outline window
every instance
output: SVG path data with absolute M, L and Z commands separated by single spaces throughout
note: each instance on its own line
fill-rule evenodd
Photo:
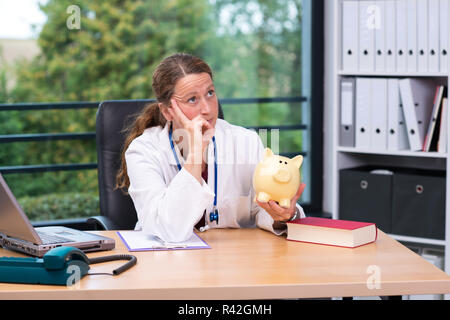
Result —
M 36 0 L 34 4 L 41 3 L 40 14 L 44 17 L 33 35 L 20 39 L 0 39 L 0 121 L 7 124 L 0 126 L 0 170 L 27 213 L 36 212 L 30 220 L 48 220 L 98 214 L 98 198 L 95 141 L 94 136 L 96 107 L 99 101 L 117 99 L 152 99 L 151 76 L 158 62 L 164 57 L 176 52 L 189 52 L 207 61 L 213 69 L 216 88 L 227 121 L 257 130 L 266 145 L 290 157 L 302 152 L 305 157 L 302 172 L 307 188 L 300 202 L 307 211 L 321 210 L 322 178 L 322 111 L 323 1 L 301 0 L 237 0 L 155 1 L 151 0 L 131 1 L 94 1 Z M 21 12 L 9 7 L 1 9 L 3 15 L 19 16 Z M 52 206 L 56 208 L 52 215 L 44 215 L 45 210 Z

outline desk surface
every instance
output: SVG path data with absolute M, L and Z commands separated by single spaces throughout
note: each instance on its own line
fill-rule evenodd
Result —
M 104 275 L 93 275 L 84 277 L 78 284 L 71 287 L 15 284 L 0 283 L 0 300 L 7 299 L 262 299 L 359 296 L 382 296 L 389 295 L 450 293 L 450 276 L 425 260 L 395 240 L 380 231 L 375 243 L 352 249 L 294 242 L 259 229 L 212 229 L 199 235 L 210 245 L 212 249 L 133 252 L 139 261 L 135 267 L 116 277 Z M 99 233 L 116 239 L 116 248 L 112 251 L 89 253 L 89 257 L 101 256 L 128 252 L 124 245 L 115 232 L 108 231 Z M 124 261 L 91 265 L 91 272 L 110 272 Z M 0 249 L 0 256 L 20 256 L 22 254 Z M 372 282 L 378 278 L 381 282 Z

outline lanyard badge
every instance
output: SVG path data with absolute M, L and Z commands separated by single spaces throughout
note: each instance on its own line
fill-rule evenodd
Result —
M 215 136 L 213 136 L 212 141 L 213 141 L 214 149 L 214 177 L 215 175 L 214 182 L 214 203 L 212 212 L 210 212 L 210 217 L 209 215 L 210 222 L 212 222 L 216 221 L 217 225 L 219 222 L 219 215 L 217 207 L 217 160 L 216 145 Z M 176 161 L 179 172 L 182 168 L 176 153 L 174 144 L 172 138 L 172 126 L 170 126 L 169 133 L 169 138 L 172 151 L 173 151 L 174 157 Z
M 219 222 L 219 216 L 218 211 L 215 207 L 213 210 L 214 211 L 210 213 L 210 222 L 216 221 L 217 225 Z

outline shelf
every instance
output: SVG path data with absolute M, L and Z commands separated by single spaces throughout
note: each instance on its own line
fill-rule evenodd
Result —
M 445 246 L 445 240 L 422 238 L 407 236 L 400 235 L 388 234 L 390 236 L 396 240 L 399 241 L 416 243 L 423 244 L 434 245 Z
M 347 6 L 344 0 L 326 2 L 325 7 L 326 18 L 330 23 L 325 24 L 325 69 L 329 72 L 325 72 L 324 125 L 328 130 L 324 130 L 324 191 L 323 196 L 324 210 L 331 212 L 334 219 L 340 219 L 340 171 L 344 169 L 363 167 L 367 166 L 381 169 L 388 168 L 446 171 L 450 166 L 450 147 L 445 153 L 402 150 L 393 151 L 379 148 L 344 147 L 339 145 L 341 125 L 341 82 L 343 78 L 379 78 L 392 79 L 413 78 L 426 80 L 436 85 L 450 86 L 450 71 L 418 71 L 412 72 L 407 70 L 401 71 L 394 68 L 373 70 L 377 64 L 375 59 L 372 70 L 362 69 L 357 61 L 348 61 L 344 64 L 343 54 L 344 32 L 355 31 L 358 42 L 358 32 L 364 20 L 357 18 L 351 23 L 344 25 L 342 19 L 346 17 L 351 17 L 350 13 L 344 15 L 344 10 L 356 10 L 356 14 L 361 17 L 362 9 L 367 7 L 364 1 L 359 1 Z M 450 274 L 450 174 L 445 175 L 445 239 L 439 239 L 409 236 L 387 233 L 390 237 L 406 245 L 437 249 L 444 252 L 445 273 Z M 447 133 L 450 137 L 450 116 L 447 120 Z M 355 102 L 356 96 L 352 96 L 353 107 L 355 111 Z M 445 297 L 450 299 L 450 294 Z M 394 14 L 391 19 L 396 18 Z M 392 20 L 390 26 L 393 26 Z M 352 32 L 352 36 L 356 35 Z
M 355 153 L 370 154 L 377 155 L 400 156 L 412 157 L 431 158 L 438 158 L 443 159 L 447 158 L 447 153 L 429 152 L 411 151 L 403 150 L 399 151 L 379 150 L 365 149 L 349 147 L 339 147 L 336 149 L 340 152 Z
M 372 77 L 376 76 L 395 77 L 448 77 L 448 74 L 443 73 L 439 72 L 429 73 L 431 72 L 390 72 L 372 71 L 374 72 L 366 71 L 345 71 L 341 70 L 336 74 L 343 76 L 368 76 Z

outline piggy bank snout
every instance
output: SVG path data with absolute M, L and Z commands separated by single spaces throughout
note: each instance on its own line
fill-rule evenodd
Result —
M 284 183 L 286 183 L 290 181 L 292 177 L 291 172 L 290 174 L 289 170 L 283 168 L 279 168 L 281 169 L 278 169 L 274 176 L 274 179 L 279 182 Z

